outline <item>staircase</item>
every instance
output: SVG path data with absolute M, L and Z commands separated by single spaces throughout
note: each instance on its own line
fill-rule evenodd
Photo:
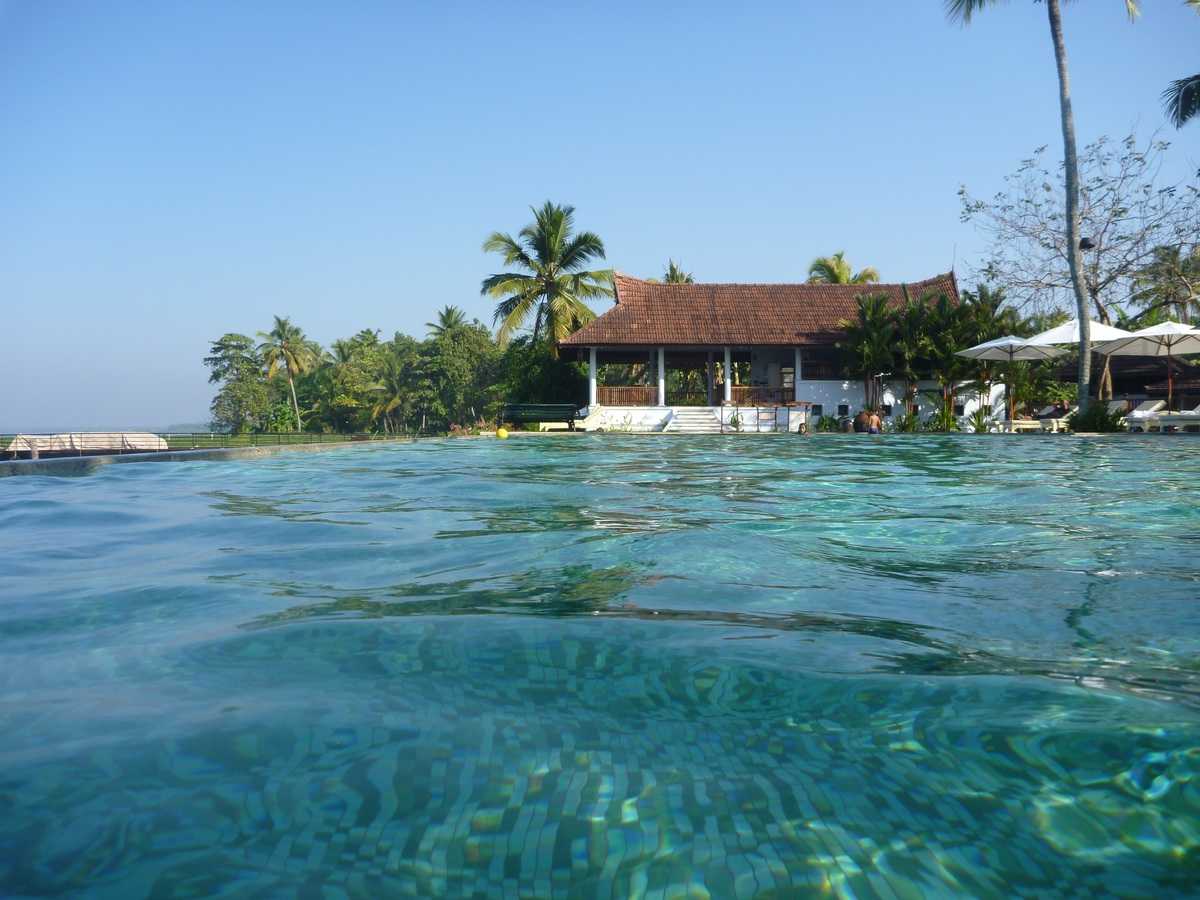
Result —
M 673 416 L 663 431 L 670 433 L 707 434 L 721 434 L 721 428 L 719 420 L 710 408 L 702 407 L 675 407 Z

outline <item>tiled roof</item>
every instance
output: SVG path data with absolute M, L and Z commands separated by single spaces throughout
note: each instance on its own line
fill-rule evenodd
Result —
M 895 304 L 902 303 L 904 284 L 837 285 L 805 284 L 672 284 L 650 282 L 617 273 L 613 277 L 616 305 L 560 343 L 564 346 L 621 345 L 799 345 L 831 342 L 843 334 L 839 323 L 856 315 L 856 297 L 864 293 L 887 294 Z M 957 302 L 958 294 L 954 273 L 949 273 L 906 285 L 911 297 L 918 299 L 930 292 L 945 293 Z

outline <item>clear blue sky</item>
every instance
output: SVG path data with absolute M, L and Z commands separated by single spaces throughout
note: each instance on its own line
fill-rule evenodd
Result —
M 967 29 L 947 23 L 940 0 L 755 3 L 602 3 L 588 4 L 334 2 L 0 2 L 0 431 L 205 421 L 211 393 L 201 361 L 209 341 L 230 330 L 252 334 L 286 313 L 323 344 L 367 326 L 420 334 L 436 309 L 451 302 L 490 322 L 478 282 L 499 264 L 478 249 L 491 229 L 517 230 L 544 199 L 576 205 L 579 224 L 603 236 L 612 266 L 637 275 L 656 275 L 672 255 L 702 280 L 801 281 L 813 256 L 844 248 L 855 265 L 874 264 L 887 280 L 913 279 L 969 263 L 981 240 L 958 220 L 958 185 L 988 195 L 1033 147 L 1060 142 L 1053 65 L 1043 5 L 1021 0 L 988 11 Z M 1080 140 L 1164 127 L 1158 96 L 1168 81 L 1200 69 L 1200 18 L 1177 0 L 1147 0 L 1142 20 L 1131 26 L 1118 0 L 1068 4 L 1066 25 Z M 1200 123 L 1168 135 L 1179 174 L 1200 164 Z

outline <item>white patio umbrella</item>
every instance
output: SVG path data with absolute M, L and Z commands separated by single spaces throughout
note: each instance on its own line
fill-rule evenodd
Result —
M 956 351 L 956 355 L 972 359 L 1002 361 L 1032 361 L 1050 359 L 1064 355 L 1068 351 L 1052 345 L 1034 345 L 1027 339 L 1009 335 L 979 344 L 961 351 Z M 1006 383 L 1006 403 L 1011 421 L 1013 413 L 1013 400 L 1010 386 Z
M 1040 346 L 1063 344 L 1077 345 L 1079 341 L 1079 320 L 1075 318 L 1068 321 L 1059 326 L 1039 333 L 1027 339 L 1028 343 Z M 1130 336 L 1130 332 L 1092 320 L 1090 320 L 1090 336 L 1092 343 L 1111 341 Z
M 1171 356 L 1200 353 L 1200 329 L 1177 322 L 1169 321 L 1138 330 L 1125 337 L 1095 345 L 1094 350 L 1106 355 L 1165 357 L 1167 362 L 1167 382 L 1168 388 L 1167 409 L 1171 409 L 1173 386 L 1171 364 Z

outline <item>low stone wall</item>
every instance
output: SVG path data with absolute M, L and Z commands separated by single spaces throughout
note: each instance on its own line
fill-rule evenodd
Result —
M 320 452 L 361 449 L 382 444 L 409 443 L 412 439 L 396 438 L 363 442 L 296 444 L 260 447 L 216 448 L 212 449 L 67 457 L 49 459 L 0 461 L 0 477 L 28 475 L 75 476 L 87 474 L 106 465 L 146 462 L 226 461 L 230 460 L 260 458 L 287 452 Z

